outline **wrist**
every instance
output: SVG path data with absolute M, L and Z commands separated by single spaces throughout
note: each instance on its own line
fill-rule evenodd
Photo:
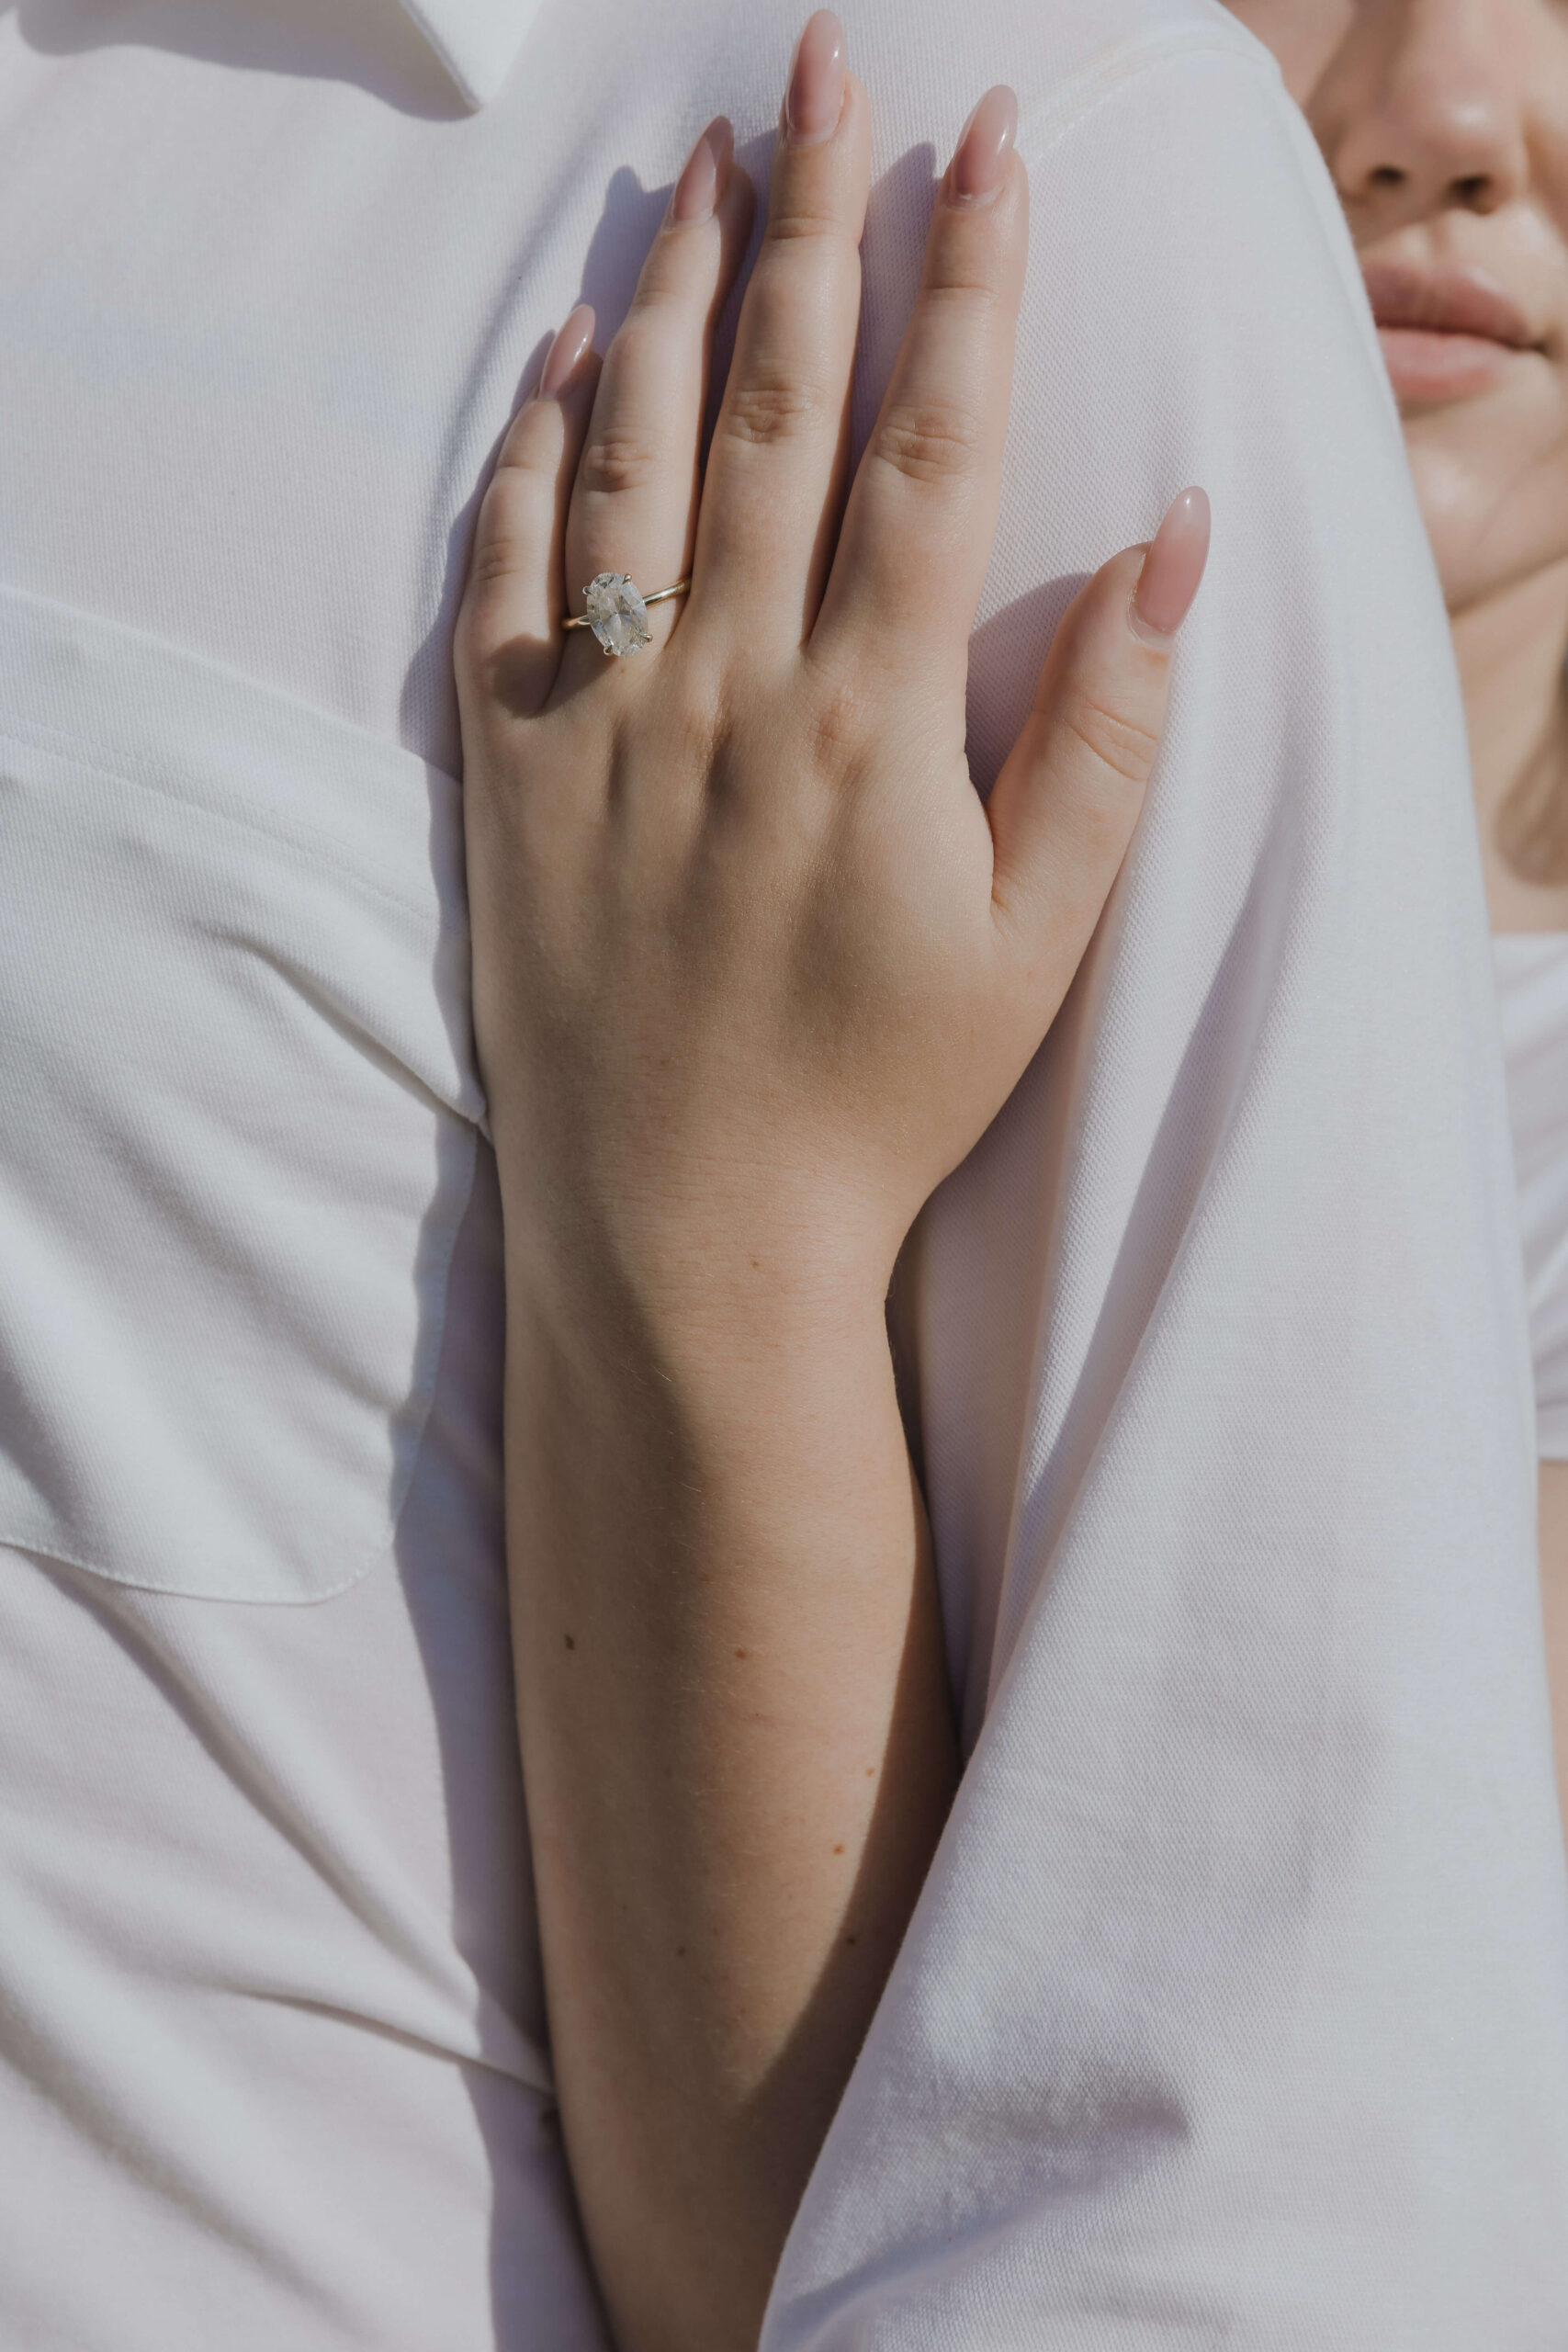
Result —
M 826 1191 L 775 1183 L 740 1198 L 660 1199 L 581 1187 L 547 1201 L 536 1184 L 509 1183 L 502 1165 L 502 1192 L 509 1310 L 561 1346 L 622 1360 L 663 1360 L 691 1377 L 720 1363 L 765 1363 L 799 1351 L 859 1350 L 871 1339 L 885 1347 L 885 1305 L 897 1244 Z
M 792 1419 L 795 1402 L 850 1388 L 862 1395 L 893 1377 L 886 1318 L 886 1283 L 860 1276 L 840 1279 L 790 1262 L 771 1265 L 761 1252 L 749 1253 L 741 1264 L 660 1260 L 656 1266 L 599 1261 L 541 1267 L 536 1251 L 523 1267 L 509 1257 L 507 1274 L 508 1345 L 511 1360 L 551 1366 L 549 1377 L 590 1409 L 596 1401 L 644 1410 L 657 1396 L 674 1419 L 738 1424 L 762 1414 Z

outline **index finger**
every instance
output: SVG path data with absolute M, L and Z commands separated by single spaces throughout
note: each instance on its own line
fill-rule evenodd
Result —
M 822 645 L 849 631 L 858 645 L 891 644 L 925 675 L 934 663 L 962 668 L 994 536 L 1028 232 L 1028 177 L 1014 152 L 1018 102 L 1010 88 L 988 90 L 969 119 L 935 199 L 920 288 L 877 420 L 853 481 L 813 644 Z

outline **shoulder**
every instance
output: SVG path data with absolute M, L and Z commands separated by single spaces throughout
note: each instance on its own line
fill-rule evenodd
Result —
M 964 115 L 984 87 L 1008 81 L 1020 95 L 1023 148 L 1049 124 L 1060 125 L 1149 74 L 1206 59 L 1288 106 L 1272 56 L 1217 0 L 860 0 L 846 12 L 851 61 L 873 96 L 878 149 L 885 159 L 930 140 L 942 159 Z M 694 71 L 709 88 L 725 87 L 743 142 L 750 116 L 771 124 L 779 82 L 802 16 L 800 0 L 755 0 L 745 11 L 716 7 L 715 0 L 685 0 L 658 17 L 658 51 Z

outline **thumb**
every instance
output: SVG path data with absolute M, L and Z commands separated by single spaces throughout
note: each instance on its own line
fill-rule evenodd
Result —
M 1033 709 L 994 786 L 987 808 L 994 837 L 993 910 L 1049 998 L 1052 1017 L 1082 958 L 1131 840 L 1163 736 L 1175 638 L 1201 583 L 1208 552 L 1211 508 L 1204 491 L 1192 487 L 1176 498 L 1149 546 L 1130 548 L 1106 563 L 1068 607 L 1044 662 Z

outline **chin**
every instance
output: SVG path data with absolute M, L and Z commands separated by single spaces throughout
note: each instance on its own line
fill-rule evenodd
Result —
M 1404 430 L 1413 479 L 1449 608 L 1457 611 L 1547 567 L 1568 560 L 1568 415 L 1556 406 L 1550 415 L 1498 396 L 1405 415 Z

